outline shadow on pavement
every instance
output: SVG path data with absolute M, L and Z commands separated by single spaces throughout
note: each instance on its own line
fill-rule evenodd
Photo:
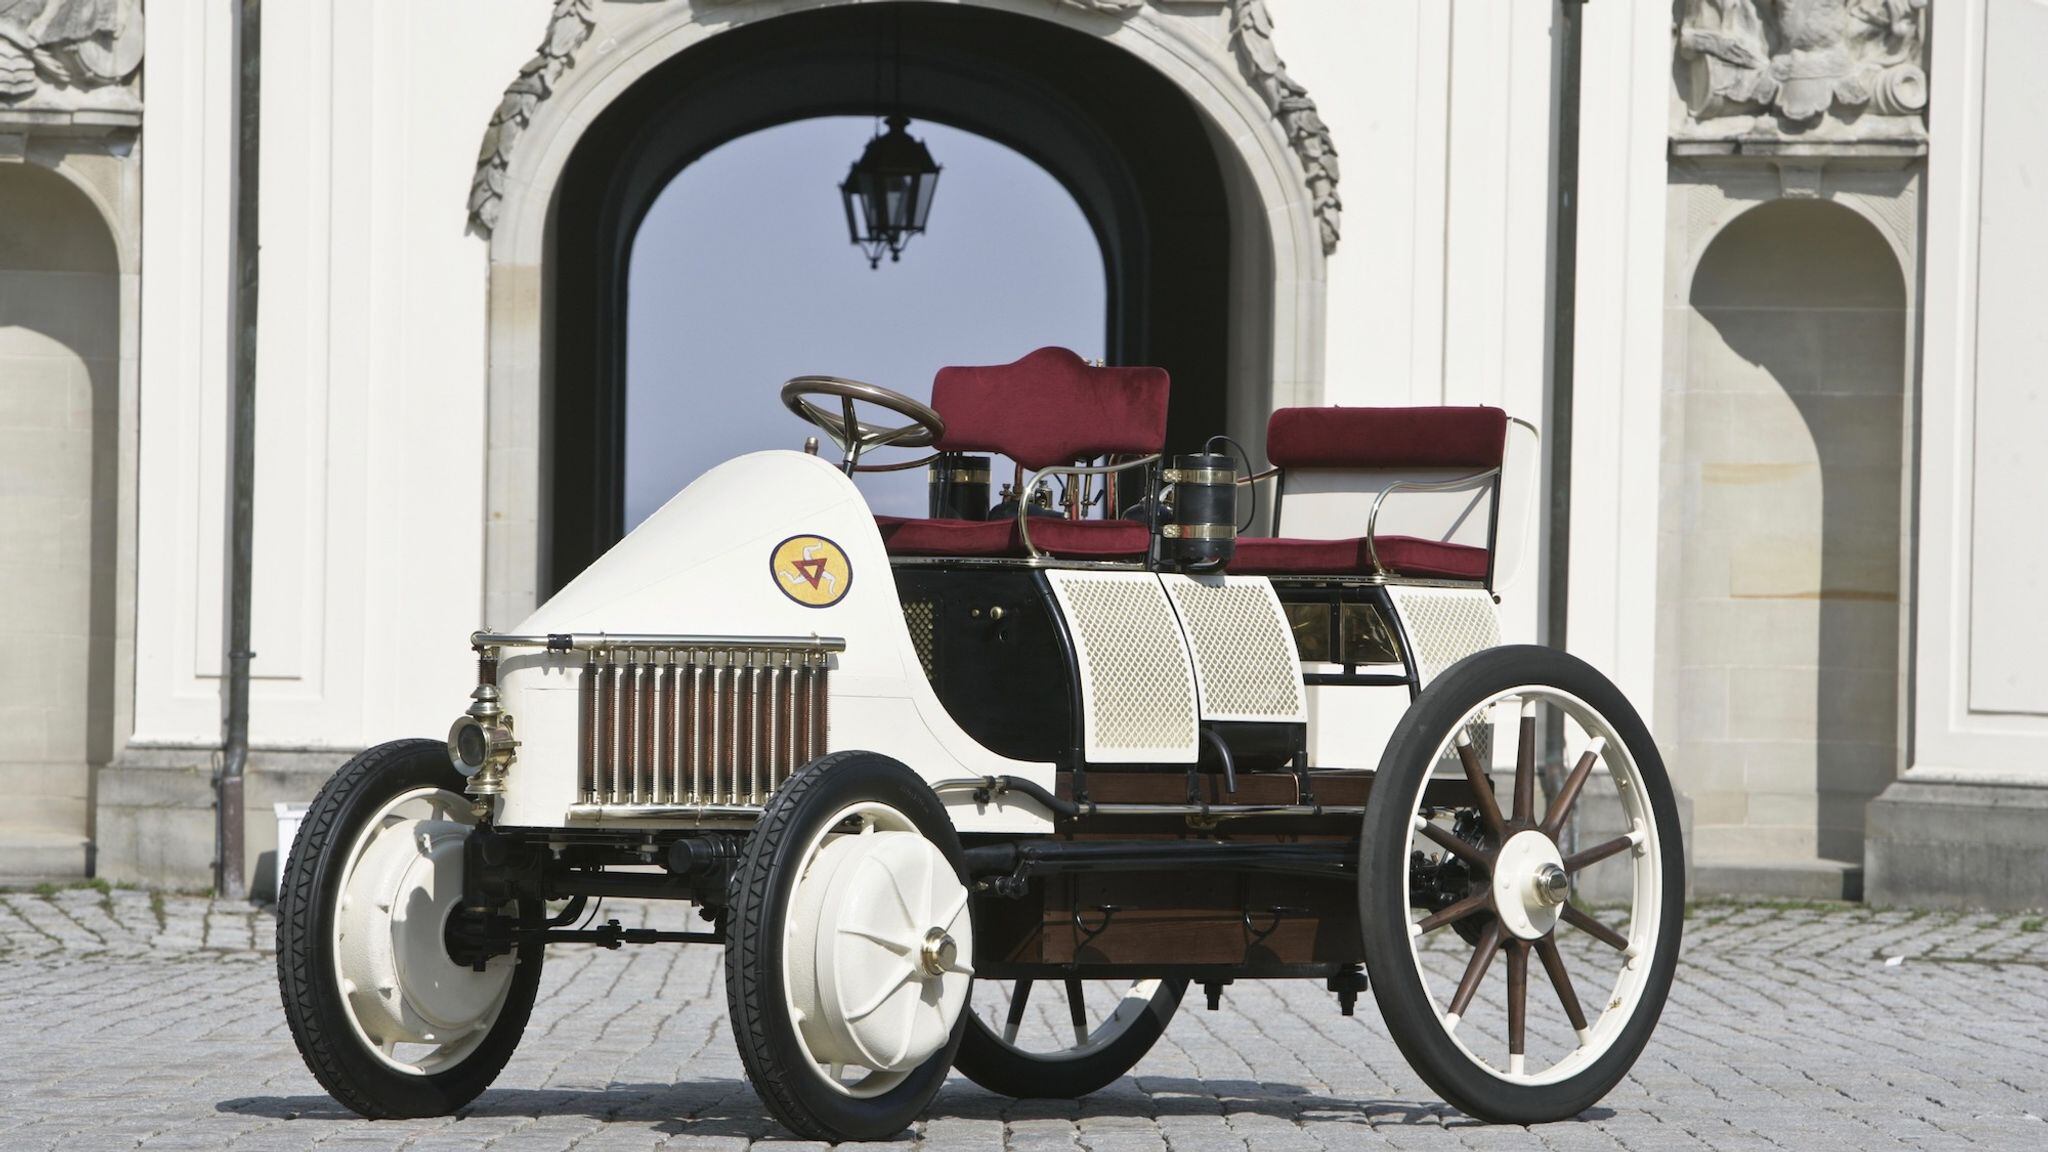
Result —
M 1158 1119 L 1186 1116 L 1262 1116 L 1299 1124 L 1450 1127 L 1485 1127 L 1442 1103 L 1349 1098 L 1325 1095 L 1289 1083 L 1144 1077 L 1124 1080 L 1083 1100 L 1015 1099 L 994 1095 L 960 1079 L 949 1082 L 926 1111 L 928 1119 L 986 1119 L 1010 1122 L 1115 1117 Z M 456 1114 L 459 1118 L 581 1116 L 603 1121 L 639 1122 L 665 1134 L 775 1138 L 789 1135 L 765 1115 L 760 1101 L 743 1079 L 710 1079 L 671 1084 L 618 1084 L 602 1089 L 492 1089 Z M 360 1118 L 326 1095 L 241 1096 L 216 1103 L 218 1112 L 300 1121 L 360 1122 Z M 1592 1109 L 1579 1119 L 1602 1120 L 1615 1115 L 1610 1109 Z

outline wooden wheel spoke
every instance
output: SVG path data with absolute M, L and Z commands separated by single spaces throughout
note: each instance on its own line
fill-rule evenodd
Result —
M 1022 1023 L 1033 982 L 1027 978 L 1016 982 L 1005 1023 L 1003 1036 L 1004 1042 L 1014 1044 Z
M 1635 843 L 1634 836 L 1624 835 L 1583 850 L 1565 858 L 1561 864 L 1567 873 L 1575 873 L 1587 867 L 1632 847 Z
M 1483 930 L 1470 961 L 1449 1007 L 1449 1017 L 1461 1018 L 1468 1009 L 1501 945 L 1504 929 L 1497 918 Z
M 1628 940 L 1624 937 L 1572 904 L 1566 903 L 1562 909 L 1562 919 L 1569 924 L 1618 950 L 1626 951 L 1629 946 Z
M 1599 759 L 1604 746 L 1604 738 L 1596 738 L 1593 745 L 1582 755 L 1561 787 L 1542 825 L 1542 831 L 1553 840 L 1557 839 L 1569 817 L 1581 790 Z
M 1075 1047 L 1081 1047 L 1087 1043 L 1089 1032 L 1087 1024 L 1084 987 L 1082 980 L 1069 978 L 1064 983 L 1069 1006 L 1069 1015 L 1075 1038 Z
M 1518 825 L 1533 824 L 1536 767 L 1535 762 L 1535 720 L 1532 704 L 1525 704 L 1520 718 L 1518 748 L 1514 781 L 1512 819 Z
M 1417 828 L 1421 834 L 1453 855 L 1485 871 L 1490 871 L 1488 858 L 1481 850 L 1439 825 L 1425 821 L 1418 821 Z
M 1478 753 L 1465 730 L 1460 728 L 1455 746 L 1467 779 L 1475 795 L 1475 801 L 1487 828 L 1497 843 L 1506 841 L 1505 823 L 1485 767 L 1480 761 Z
M 1483 911 L 1490 906 L 1490 891 L 1483 891 L 1468 897 L 1423 919 L 1418 925 L 1419 931 L 1424 934 Z
M 1574 1032 L 1584 1033 L 1587 1027 L 1586 1017 L 1569 977 L 1560 951 L 1553 936 L 1547 935 L 1535 941 L 1535 948 Z
M 1521 1060 L 1526 1050 L 1526 1028 L 1529 943 L 1518 939 L 1509 943 L 1507 954 L 1507 1005 L 1509 1049 L 1511 1060 L 1511 1071 L 1519 1073 Z

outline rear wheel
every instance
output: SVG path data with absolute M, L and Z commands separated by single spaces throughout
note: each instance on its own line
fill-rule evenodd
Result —
M 1152 1048 L 1175 1013 L 1185 991 L 1187 980 L 1150 978 L 1131 982 L 1066 979 L 1046 981 L 976 982 L 975 999 L 955 1063 L 955 1068 L 985 1089 L 1012 1097 L 1072 1099 L 1100 1090 L 1123 1076 Z
M 1419 1075 L 1449 1103 L 1484 1120 L 1525 1124 L 1566 1119 L 1596 1103 L 1626 1074 L 1647 1042 L 1669 992 L 1678 955 L 1683 909 L 1683 857 L 1674 796 L 1656 747 L 1634 710 L 1611 683 L 1585 663 L 1555 650 L 1533 646 L 1495 648 L 1465 659 L 1441 674 L 1415 701 L 1388 742 L 1368 801 L 1361 859 L 1361 917 L 1371 985 L 1393 1037 Z M 1484 749 L 1509 746 L 1483 736 L 1514 731 L 1512 801 L 1505 812 L 1494 796 Z M 1471 782 L 1471 802 L 1425 805 L 1425 786 L 1433 775 Z M 1537 749 L 1545 732 L 1561 733 L 1565 757 L 1540 790 Z
M 441 740 L 400 740 L 373 748 L 352 759 L 327 782 L 310 806 L 278 889 L 277 963 L 285 1016 L 298 1048 L 316 1078 L 341 1104 L 368 1118 L 421 1117 L 449 1114 L 479 1096 L 501 1070 L 518 1043 L 535 999 L 544 947 L 537 941 L 489 960 L 480 971 L 456 962 L 447 951 L 446 925 L 462 904 L 464 846 L 477 821 Z M 540 905 L 527 900 L 519 911 L 528 924 L 539 921 Z
M 972 931 L 961 848 L 945 808 L 923 780 L 897 761 L 866 752 L 839 752 L 804 768 L 771 797 L 736 869 L 726 948 L 726 990 L 732 1026 L 749 1079 L 775 1118 L 803 1137 L 831 1141 L 883 1139 L 901 1132 L 921 1114 L 945 1079 L 957 1046 L 972 974 Z

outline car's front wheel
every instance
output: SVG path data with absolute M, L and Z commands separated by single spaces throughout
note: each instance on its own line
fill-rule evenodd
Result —
M 447 924 L 462 904 L 464 845 L 477 823 L 442 741 L 401 740 L 374 747 L 351 760 L 328 781 L 309 808 L 278 889 L 277 964 L 285 1016 L 301 1054 L 321 1085 L 346 1107 L 369 1119 L 448 1115 L 478 1096 L 501 1070 L 519 1041 L 537 993 L 543 947 L 536 936 L 512 953 L 493 957 L 480 970 L 457 962 L 447 948 Z M 526 901 L 519 914 L 529 924 L 539 921 L 540 905 Z
M 831 1141 L 884 1139 L 898 1134 L 923 1111 L 944 1081 L 960 1039 L 972 972 L 973 938 L 961 847 L 944 806 L 921 778 L 894 759 L 848 750 L 829 755 L 804 768 L 774 793 L 755 828 L 734 875 L 726 951 L 726 989 L 732 1028 L 750 1080 L 774 1116 L 802 1137 Z

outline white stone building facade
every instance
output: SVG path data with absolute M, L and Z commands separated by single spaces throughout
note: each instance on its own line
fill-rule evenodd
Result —
M 1690 803 L 1696 889 L 2024 906 L 2047 903 L 2048 815 L 2048 536 L 2035 446 L 2048 422 L 2048 186 L 2048 2 L 2028 0 L 1682 0 L 1585 6 L 1569 474 L 1542 476 L 1502 608 L 1511 639 L 1555 639 L 1551 581 L 1560 579 L 1565 643 L 1615 677 L 1644 710 Z M 272 799 L 304 799 L 349 752 L 396 735 L 440 733 L 469 690 L 468 630 L 515 619 L 608 537 L 601 497 L 566 484 L 562 441 L 606 401 L 575 409 L 566 381 L 603 378 L 606 272 L 631 230 L 618 224 L 688 157 L 745 131 L 845 106 L 847 31 L 886 0 L 304 0 L 263 9 L 250 872 L 260 886 Z M 1489 403 L 1549 426 L 1558 9 L 1546 0 L 937 0 L 902 6 L 926 115 L 1010 139 L 1064 180 L 1106 232 L 1125 351 L 1201 363 L 1176 375 L 1228 429 L 1255 442 L 1275 405 Z M 10 654 L 0 665 L 0 876 L 86 875 L 182 887 L 209 882 L 219 755 L 235 262 L 235 0 L 0 1 L 0 573 Z M 1141 272 L 1173 257 L 1171 201 L 1201 218 L 1215 323 L 1192 332 L 1184 277 Z M 1569 489 L 1568 565 L 1546 549 L 1558 487 Z

